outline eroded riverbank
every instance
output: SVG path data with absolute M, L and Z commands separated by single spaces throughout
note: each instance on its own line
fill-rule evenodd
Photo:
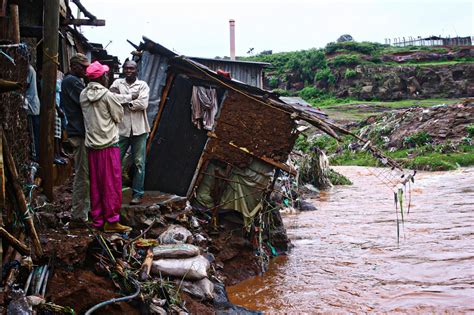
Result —
M 284 220 L 290 238 L 295 246 L 288 256 L 279 257 L 271 263 L 269 272 L 261 276 L 255 277 L 228 289 L 232 302 L 249 308 L 272 312 L 411 312 L 474 312 L 474 213 L 474 167 L 450 172 L 419 173 L 412 191 L 413 195 L 411 212 L 406 219 L 399 246 L 397 245 L 395 208 L 391 191 L 387 188 L 364 167 L 339 167 L 339 171 L 351 179 L 355 185 L 337 187 L 313 200 L 319 210 L 286 216 Z

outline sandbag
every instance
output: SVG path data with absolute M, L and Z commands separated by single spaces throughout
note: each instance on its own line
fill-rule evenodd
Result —
M 214 296 L 214 285 L 208 278 L 204 278 L 194 282 L 183 280 L 185 281 L 176 280 L 176 285 L 181 288 L 184 292 L 188 293 L 201 300 L 212 300 Z
M 207 277 L 207 270 L 209 269 L 210 265 L 209 261 L 203 256 L 200 255 L 195 257 L 182 259 L 161 259 L 153 261 L 152 268 L 152 273 L 157 275 L 161 273 L 163 275 L 172 276 L 188 280 L 199 280 Z
M 183 227 L 178 225 L 170 225 L 166 231 L 165 231 L 159 236 L 159 240 L 161 244 L 181 244 L 186 243 L 187 239 L 191 237 L 192 239 L 192 235 L 190 231 Z
M 185 258 L 194 257 L 200 254 L 200 250 L 199 247 L 189 244 L 167 244 L 163 245 L 158 245 L 153 248 L 153 256 L 155 259 L 164 258 Z

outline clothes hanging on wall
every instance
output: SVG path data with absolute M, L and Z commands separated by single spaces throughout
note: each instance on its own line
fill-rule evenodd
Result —
M 192 97 L 191 96 L 192 123 L 199 129 L 212 130 L 217 112 L 218 107 L 217 100 L 217 94 L 215 88 L 208 88 L 201 86 L 193 86 Z

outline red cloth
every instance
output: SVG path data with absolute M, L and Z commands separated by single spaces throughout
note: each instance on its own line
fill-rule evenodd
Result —
M 230 72 L 225 71 L 221 69 L 218 69 L 216 72 L 217 74 L 230 79 L 231 77 Z
M 101 227 L 106 221 L 110 223 L 119 221 L 120 215 L 120 210 L 122 202 L 122 177 L 121 170 L 120 151 L 119 147 L 109 147 L 102 149 L 89 149 L 88 154 L 90 181 L 90 191 L 91 207 L 92 225 L 95 227 Z

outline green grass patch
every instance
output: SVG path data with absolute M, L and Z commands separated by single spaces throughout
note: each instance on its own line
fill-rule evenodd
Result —
M 427 147 L 416 149 L 406 149 L 393 152 L 385 152 L 386 155 L 394 159 L 404 167 L 411 169 L 434 171 L 440 171 L 453 170 L 461 167 L 465 167 L 474 165 L 474 146 L 459 146 L 456 152 L 445 153 L 433 151 L 427 151 Z M 332 157 L 329 162 L 333 165 L 346 165 L 369 166 L 383 166 L 369 152 L 351 152 L 346 150 L 342 154 Z M 431 150 L 437 149 L 432 147 Z
M 345 176 L 339 173 L 332 169 L 329 169 L 328 173 L 328 177 L 330 181 L 333 185 L 352 185 L 353 183 Z
M 474 58 L 467 57 L 465 58 L 460 58 L 456 60 L 452 60 L 426 61 L 427 62 L 419 61 L 409 61 L 404 63 L 390 62 L 384 62 L 384 65 L 397 66 L 421 66 L 419 67 L 428 66 L 435 66 L 448 65 L 452 65 L 464 63 L 472 63 L 474 62 Z

